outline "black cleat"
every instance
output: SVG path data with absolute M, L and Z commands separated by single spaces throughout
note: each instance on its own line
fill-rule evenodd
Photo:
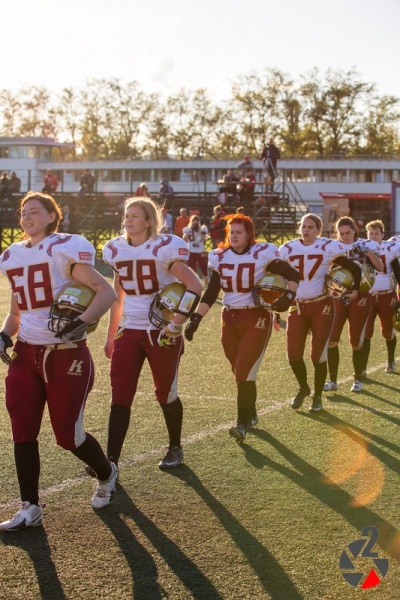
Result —
M 248 420 L 246 426 L 246 430 L 249 431 L 255 427 L 258 423 L 259 420 L 257 415 L 255 415 Z
M 312 404 L 309 409 L 309 412 L 313 413 L 318 412 L 322 410 L 322 401 L 320 396 L 318 396 L 314 395 L 312 402 Z
M 294 409 L 299 409 L 302 405 L 306 397 L 310 395 L 311 394 L 311 390 L 309 386 L 308 385 L 304 387 L 300 387 L 297 394 L 291 403 L 291 407 Z
M 246 428 L 245 426 L 241 424 L 237 424 L 237 425 L 229 429 L 229 434 L 237 443 L 241 443 L 245 440 L 246 434 Z

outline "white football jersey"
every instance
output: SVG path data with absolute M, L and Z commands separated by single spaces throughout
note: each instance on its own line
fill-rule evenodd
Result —
M 350 244 L 346 244 L 340 241 L 341 245 L 345 248 L 346 252 L 352 248 L 354 246 L 360 245 L 368 248 L 368 249 L 377 253 L 379 253 L 379 244 L 376 242 L 372 240 L 360 238 L 359 237 L 356 241 Z
M 47 345 L 61 342 L 48 328 L 50 306 L 54 299 L 64 287 L 71 283 L 73 279 L 73 270 L 71 276 L 71 266 L 75 263 L 94 265 L 95 257 L 95 250 L 92 244 L 82 236 L 73 234 L 62 234 L 54 233 L 31 248 L 26 240 L 13 244 L 0 256 L 0 270 L 7 277 L 14 294 L 17 299 L 21 320 L 18 338 L 27 343 L 39 345 Z
M 133 246 L 122 236 L 118 236 L 107 243 L 103 249 L 103 260 L 112 267 L 119 275 L 119 281 L 125 293 L 123 315 L 120 325 L 126 328 L 143 330 L 156 329 L 149 321 L 149 311 L 153 300 L 157 293 L 170 283 L 178 280 L 170 271 L 170 266 L 176 261 L 182 261 L 187 262 L 189 254 L 186 242 L 180 237 L 170 234 L 159 235 L 156 239 L 148 240 L 139 246 Z
M 230 248 L 226 249 L 218 248 L 210 252 L 208 256 L 209 267 L 217 272 L 220 277 L 223 294 L 223 305 L 236 307 L 243 306 L 255 306 L 253 291 L 256 284 L 263 276 L 267 265 L 273 260 L 280 259 L 279 252 L 276 245 L 268 243 L 255 243 L 246 254 L 239 254 Z
M 384 291 L 392 289 L 395 289 L 395 282 L 392 273 L 391 262 L 395 259 L 400 257 L 400 244 L 394 241 L 383 241 L 378 245 L 379 256 L 385 268 L 385 272 L 375 272 L 375 282 L 369 293 L 373 293 L 379 291 Z
M 332 260 L 339 255 L 345 255 L 345 247 L 340 241 L 322 237 L 318 237 L 312 245 L 304 245 L 301 239 L 295 239 L 280 246 L 279 250 L 281 258 L 289 263 L 294 268 L 298 271 L 300 278 L 299 286 L 297 290 L 297 299 L 301 301 L 315 298 L 324 294 L 324 289 L 325 277 L 329 270 Z
M 186 227 L 183 230 L 183 235 L 188 234 L 186 240 L 190 253 L 201 253 L 205 252 L 205 247 L 206 235 L 208 232 L 207 226 L 203 225 L 196 233 L 192 228 Z
M 393 236 L 387 241 L 392 242 L 400 243 L 400 235 L 396 235 L 394 236 Z

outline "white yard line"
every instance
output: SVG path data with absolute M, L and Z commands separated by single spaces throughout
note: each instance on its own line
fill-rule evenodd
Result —
M 70 489 L 77 486 L 88 482 L 88 476 L 84 475 L 73 479 L 68 479 L 40 491 L 41 502 L 50 496 L 66 489 Z M 193 434 L 183 439 L 181 444 L 185 447 L 198 442 L 226 430 L 232 426 L 232 421 Z M 160 457 L 165 451 L 165 443 L 164 445 L 150 450 L 143 453 L 137 454 L 120 461 L 119 466 L 123 468 L 132 465 L 142 463 L 153 457 Z M 287 409 L 290 405 L 290 399 L 282 402 L 277 402 L 273 404 L 257 410 L 259 416 L 283 409 Z M 332 402 L 328 405 L 330 413 L 335 409 L 355 412 L 364 410 L 363 408 L 351 406 L 346 406 Z M 18 498 L 0 505 L 0 510 L 10 509 L 21 502 Z M 368 368 L 368 373 L 372 373 L 385 367 L 387 363 L 382 363 L 374 367 Z M 368 409 L 372 412 L 382 412 L 392 415 L 400 414 L 400 406 L 398 410 L 375 411 L 374 409 Z M 338 385 L 353 381 L 352 375 L 338 381 Z M 207 396 L 207 399 L 220 399 L 221 397 L 214 396 L 212 397 Z M 361 397 L 363 393 L 354 393 L 355 397 Z M 97 390 L 96 393 L 102 392 L 102 390 Z M 190 399 L 189 395 L 184 397 Z

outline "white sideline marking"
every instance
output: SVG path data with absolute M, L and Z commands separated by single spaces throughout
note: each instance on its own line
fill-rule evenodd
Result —
M 68 479 L 40 491 L 40 497 L 43 501 L 50 496 L 66 489 L 70 489 L 89 481 L 89 477 L 86 474 L 72 479 Z M 182 440 L 182 445 L 187 446 L 212 436 L 226 430 L 232 425 L 232 421 L 193 434 Z M 145 462 L 146 460 L 155 456 L 161 457 L 166 448 L 165 444 L 157 448 L 153 449 L 143 453 L 137 454 L 120 461 L 119 466 L 124 467 Z M 277 402 L 273 404 L 257 410 L 259 416 L 267 414 L 290 406 L 290 399 L 282 402 Z M 329 410 L 336 408 L 342 410 L 355 412 L 364 410 L 361 408 L 348 406 L 346 407 L 334 403 L 329 405 Z M 0 505 L 0 510 L 9 509 L 20 504 L 20 499 L 14 499 Z M 372 373 L 386 367 L 386 362 L 368 369 L 368 373 Z M 380 411 L 373 409 L 369 409 L 370 412 L 384 412 L 391 415 L 400 414 L 400 407 L 399 410 L 392 410 Z M 348 382 L 353 381 L 353 377 L 350 376 L 338 381 L 338 385 Z M 208 399 L 220 399 L 222 396 L 207 396 Z M 97 393 L 104 393 L 104 390 L 91 390 Z M 362 392 L 354 393 L 356 397 L 362 395 Z M 148 392 L 138 392 L 145 395 Z M 185 395 L 185 398 L 191 398 L 191 396 Z

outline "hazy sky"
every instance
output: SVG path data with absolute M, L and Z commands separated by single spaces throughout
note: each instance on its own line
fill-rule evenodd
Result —
M 45 85 L 54 91 L 70 85 L 83 86 L 87 79 L 117 77 L 126 81 L 137 80 L 147 89 L 170 93 L 184 86 L 191 89 L 203 86 L 223 97 L 227 97 L 231 82 L 237 75 L 266 68 L 277 68 L 295 78 L 317 66 L 324 73 L 329 67 L 346 71 L 355 67 L 366 82 L 376 82 L 379 94 L 393 94 L 400 97 L 400 0 L 141 0 L 9 0 L 3 9 L 1 31 L 2 62 L 0 88 L 16 89 L 23 84 Z

